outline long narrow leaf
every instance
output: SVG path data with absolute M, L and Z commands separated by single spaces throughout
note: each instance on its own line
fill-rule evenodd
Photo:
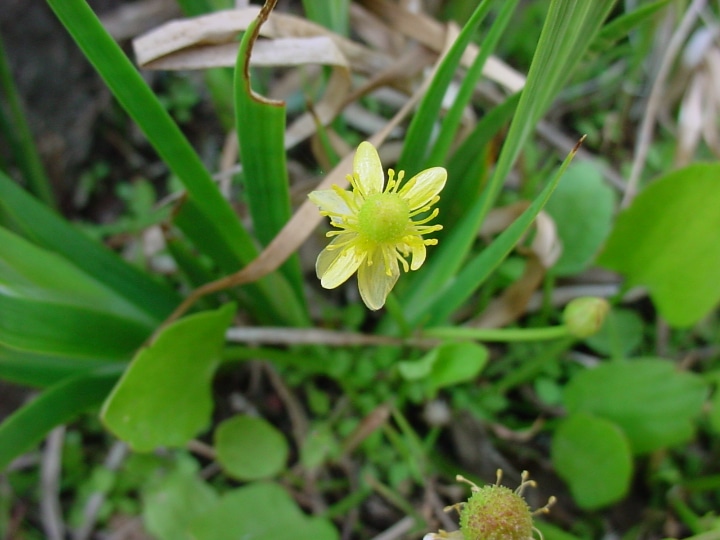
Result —
M 7 122 L 3 122 L 7 137 L 11 141 L 14 155 L 31 192 L 50 207 L 55 208 L 56 203 L 50 182 L 35 144 L 23 110 L 22 104 L 14 82 L 5 51 L 3 40 L 0 35 L 0 96 L 4 96 L 7 103 L 10 118 Z
M 446 157 L 455 137 L 462 118 L 463 111 L 470 102 L 486 61 L 494 51 L 500 38 L 505 30 L 517 5 L 518 0 L 507 0 L 502 6 L 493 23 L 492 27 L 483 40 L 481 49 L 464 77 L 459 91 L 442 123 L 437 139 L 427 160 L 421 168 L 440 165 L 445 163 Z
M 93 358 L 104 358 L 120 360 L 129 359 L 135 351 L 152 332 L 152 328 L 129 319 L 88 308 L 59 304 L 0 295 L 0 343 L 11 347 L 29 351 L 67 356 Z
M 0 217 L 17 232 L 40 247 L 59 254 L 78 268 L 118 294 L 158 322 L 165 318 L 180 302 L 179 296 L 138 269 L 130 265 L 104 246 L 88 237 L 47 207 L 25 192 L 8 177 L 0 172 Z
M 104 29 L 96 16 L 84 0 L 47 0 L 50 6 L 123 107 L 139 126 L 168 167 L 184 184 L 191 200 L 208 223 L 212 224 L 213 235 L 217 235 L 217 242 L 211 244 L 224 253 L 207 251 L 207 239 L 203 234 L 207 229 L 197 230 L 189 220 L 180 222 L 184 233 L 194 241 L 197 247 L 212 257 L 229 256 L 236 259 L 235 272 L 256 257 L 257 251 L 250 236 L 244 228 L 228 203 L 221 195 L 210 175 L 185 137 L 127 57 Z M 276 289 L 260 282 L 258 286 L 266 298 L 277 295 Z M 275 304 L 282 304 L 285 299 L 279 298 Z M 284 320 L 282 311 L 278 315 L 279 320 Z
M 85 411 L 100 404 L 109 392 L 121 373 L 124 366 L 111 366 L 98 369 L 61 382 L 52 387 L 11 415 L 0 426 L 0 471 L 5 469 L 12 460 L 30 450 L 41 441 L 50 430 L 59 425 L 69 422 Z
M 291 207 L 284 140 L 285 136 L 286 112 L 284 103 L 260 97 L 252 91 L 249 65 L 251 50 L 266 11 L 264 7 L 259 17 L 250 24 L 242 39 L 238 52 L 235 70 L 234 89 L 237 132 L 247 199 L 257 237 L 263 245 L 268 245 L 290 218 L 292 213 Z M 281 266 L 281 270 L 293 286 L 297 298 L 303 299 L 303 281 L 298 256 L 292 256 Z
M 401 154 L 398 160 L 397 170 L 418 171 L 426 159 L 431 138 L 431 132 L 440 112 L 442 101 L 459 65 L 462 55 L 470 42 L 477 28 L 488 13 L 492 4 L 492 0 L 483 0 L 478 6 L 460 33 L 437 70 L 430 86 L 420 102 L 417 112 L 409 126 Z M 431 165 L 439 165 L 437 162 Z
M 505 180 L 529 135 L 577 64 L 613 6 L 615 0 L 599 0 L 591 2 L 576 2 L 572 0 L 554 0 L 551 4 L 517 109 L 490 182 L 485 192 L 438 248 L 429 262 L 429 266 L 404 300 L 403 305 L 406 315 L 411 318 L 418 306 L 424 303 L 425 299 L 447 283 L 459 270 L 475 240 L 477 231 L 495 202 Z
M 76 376 L 89 370 L 99 368 L 115 362 L 109 360 L 55 356 L 22 351 L 4 346 L 0 346 L 0 380 L 22 385 L 42 388 L 50 386 L 70 377 Z
M 58 254 L 38 247 L 19 236 L 5 229 L 0 226 L 0 245 L 3 249 L 0 253 L 0 295 L 5 295 L 79 307 L 83 307 L 129 318 L 152 327 L 156 321 L 134 304 L 85 273 Z
M 526 210 L 484 250 L 467 263 L 459 274 L 441 290 L 428 301 L 426 307 L 420 310 L 411 321 L 416 324 L 427 321 L 428 326 L 444 323 L 457 308 L 470 297 L 509 254 L 521 239 L 547 202 L 560 180 L 567 167 L 572 160 L 579 146 L 569 154 L 554 177 Z

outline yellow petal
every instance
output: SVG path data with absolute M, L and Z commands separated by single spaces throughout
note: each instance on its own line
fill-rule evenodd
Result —
M 421 237 L 413 237 L 413 241 L 409 242 L 408 245 L 412 254 L 411 270 L 416 270 L 420 268 L 424 262 L 426 258 L 426 247 Z
M 384 175 L 381 163 L 376 149 L 371 143 L 364 141 L 359 145 L 354 157 L 353 172 L 357 175 L 362 193 L 366 197 L 369 195 L 382 192 L 384 185 Z
M 358 270 L 358 284 L 361 297 L 363 301 L 370 310 L 379 310 L 385 303 L 387 297 L 390 292 L 399 278 L 400 272 L 397 260 L 394 256 L 390 259 L 391 262 L 390 275 L 387 274 L 381 247 L 374 251 L 372 258 L 374 264 L 369 265 L 365 262 L 361 264 Z
M 337 214 L 343 214 L 347 215 L 351 213 L 351 211 L 346 202 L 335 190 L 317 190 L 308 194 L 308 197 L 320 210 Z
M 352 243 L 343 248 L 335 249 L 328 249 L 340 242 L 344 243 L 356 236 L 354 233 L 346 233 L 336 236 L 333 240 L 320 254 L 316 262 L 316 272 L 321 281 L 321 285 L 327 289 L 332 289 L 337 287 L 346 281 L 358 268 L 365 258 L 366 254 L 365 250 L 360 250 L 358 244 Z
M 420 172 L 407 182 L 399 192 L 400 196 L 407 200 L 411 211 L 424 206 L 429 202 L 442 190 L 446 182 L 447 176 L 447 171 L 441 167 L 434 167 Z

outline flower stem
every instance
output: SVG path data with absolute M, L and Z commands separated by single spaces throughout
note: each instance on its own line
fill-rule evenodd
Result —
M 563 338 L 570 335 L 565 325 L 539 328 L 503 328 L 495 329 L 479 328 L 457 327 L 436 327 L 428 329 L 423 332 L 423 337 L 431 337 L 453 339 L 473 339 L 485 342 L 509 342 L 542 341 Z

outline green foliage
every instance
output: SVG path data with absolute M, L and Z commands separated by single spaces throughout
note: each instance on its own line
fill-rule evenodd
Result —
M 600 537 L 636 484 L 648 495 L 648 516 L 664 511 L 696 535 L 709 530 L 719 480 L 710 474 L 720 429 L 720 366 L 717 359 L 719 282 L 720 169 L 716 163 L 696 164 L 665 174 L 643 188 L 631 206 L 617 216 L 616 195 L 605 181 L 610 166 L 624 168 L 628 157 L 621 135 L 635 120 L 631 93 L 615 111 L 585 101 L 578 88 L 606 87 L 605 69 L 626 69 L 636 83 L 646 70 L 647 37 L 626 39 L 640 25 L 649 36 L 667 0 L 651 2 L 629 13 L 611 0 L 516 2 L 447 3 L 447 12 L 467 20 L 434 69 L 396 78 L 407 23 L 428 23 L 422 46 L 439 51 L 441 24 L 390 1 L 303 3 L 307 18 L 346 37 L 332 37 L 351 67 L 353 89 L 337 118 L 297 148 L 286 148 L 286 124 L 326 84 L 325 71 L 290 73 L 319 80 L 299 83 L 285 105 L 252 93 L 249 60 L 260 20 L 253 21 L 242 36 L 234 26 L 227 47 L 239 46 L 234 67 L 206 70 L 205 80 L 224 132 L 208 144 L 216 155 L 221 138 L 236 129 L 242 171 L 223 192 L 178 125 L 194 137 L 195 106 L 207 93 L 173 74 L 165 96 L 156 95 L 82 0 L 47 1 L 167 169 L 168 177 L 142 170 L 126 180 L 103 155 L 83 167 L 78 208 L 86 211 L 89 191 L 100 185 L 124 210 L 113 222 L 75 224 L 55 212 L 20 122 L 16 133 L 8 127 L 20 114 L 0 49 L 0 83 L 11 109 L 0 108 L 0 127 L 19 171 L 0 169 L 0 380 L 42 389 L 0 423 L 0 470 L 36 447 L 53 427 L 86 418 L 69 429 L 62 453 L 62 510 L 72 528 L 84 523 L 88 501 L 104 497 L 96 518 L 109 529 L 113 517 L 142 515 L 144 529 L 158 539 L 337 540 L 341 535 L 379 536 L 378 525 L 413 522 L 407 534 L 421 537 L 433 523 L 419 508 L 444 495 L 443 480 L 463 468 L 479 471 L 502 464 L 531 469 L 549 460 L 567 488 L 564 512 L 576 523 L 571 534 L 547 524 L 537 525 L 548 540 Z M 352 170 L 317 171 L 348 161 L 342 154 L 363 139 L 384 141 L 383 125 L 395 103 L 375 87 L 406 91 L 422 84 L 428 89 L 380 152 L 411 176 L 430 165 L 446 167 L 449 179 L 438 205 L 442 230 L 421 269 L 402 275 L 383 315 L 366 312 L 345 286 L 333 293 L 320 289 L 313 276 L 317 242 L 308 242 L 311 257 L 261 250 L 306 236 L 317 221 L 292 207 L 313 187 L 295 179 L 342 177 Z M 40 476 L 32 464 L 0 478 L 0 537 L 10 525 L 15 497 L 35 502 Z M 497 92 L 493 54 L 513 50 L 512 66 L 530 65 L 523 89 L 513 94 Z M 545 231 L 532 227 L 542 210 L 553 219 L 563 254 L 547 268 L 535 248 Z M 593 297 L 595 261 L 624 275 L 626 285 L 609 301 Z M 576 138 L 556 138 L 557 132 L 581 133 L 584 125 L 593 129 L 589 152 L 612 149 L 601 161 L 576 159 Z M 264 27 L 265 46 L 271 49 L 276 36 L 308 29 L 284 13 Z M 676 142 L 667 131 L 651 149 L 652 167 L 669 169 Z M 197 16 L 231 4 L 221 0 L 180 0 L 184 12 Z M 118 467 L 102 455 L 115 436 L 131 448 Z M 267 95 L 294 78 L 271 70 L 259 72 Z M 563 315 L 563 305 L 593 307 L 580 329 Z M 249 267 L 274 270 L 239 286 L 227 277 Z M 488 234 L 484 228 L 514 202 L 524 209 Z M 653 302 L 624 303 L 626 288 L 646 286 Z M 655 524 L 641 516 L 625 537 Z M 589 109 L 581 120 L 564 113 L 567 106 Z M 545 138 L 564 141 L 558 153 L 549 151 Z M 283 232 L 290 218 L 307 219 L 294 230 Z M 163 239 L 147 250 L 146 230 Z M 27 192 L 9 176 L 19 172 L 28 185 Z M 223 24 L 239 21 L 238 13 L 221 15 Z M 122 258 L 100 241 L 123 247 Z M 194 52 L 223 39 L 213 35 Z M 579 87 L 561 93 L 571 76 Z M 582 298 L 566 299 L 578 285 Z M 451 532 L 427 537 L 454 538 Z
M 98 406 L 118 379 L 120 371 L 116 366 L 95 369 L 84 373 L 66 378 L 49 388 L 33 400 L 12 414 L 0 424 L 0 469 L 5 469 L 14 458 L 31 449 L 54 427 L 72 420 L 82 413 Z
M 633 311 L 620 308 L 613 308 L 609 313 L 602 327 L 598 333 L 585 339 L 585 343 L 598 353 L 613 358 L 629 358 L 642 342 L 644 326 L 642 319 Z
M 671 325 L 688 326 L 694 324 L 720 302 L 720 245 L 715 231 L 720 230 L 720 205 L 714 203 L 720 200 L 720 164 L 695 164 L 668 174 L 650 184 L 618 218 L 599 263 L 626 275 L 629 285 L 646 285 L 658 309 Z
M 694 436 L 696 423 L 708 392 L 707 384 L 698 376 L 692 373 L 678 372 L 672 363 L 661 359 L 648 358 L 629 361 L 617 361 L 580 373 L 571 380 L 565 391 L 565 404 L 571 413 L 588 413 L 614 422 L 623 429 L 635 454 L 641 454 L 687 442 Z
M 220 362 L 225 332 L 234 314 L 235 305 L 229 304 L 215 311 L 195 314 L 165 327 L 148 346 L 139 351 L 103 405 L 101 418 L 108 429 L 127 442 L 137 451 L 150 451 L 160 446 L 181 447 L 200 432 L 208 427 L 213 405 L 211 388 L 213 375 Z
M 334 527 L 324 518 L 310 518 L 304 515 L 293 500 L 281 487 L 273 483 L 254 483 L 231 491 L 222 496 L 216 505 L 193 521 L 189 528 L 193 538 L 200 540 L 230 540 L 238 538 L 251 538 L 259 540 L 273 540 L 289 537 L 300 540 L 337 540 L 338 534 Z
M 219 424 L 214 434 L 214 446 L 216 450 L 218 463 L 228 475 L 239 480 L 256 480 L 268 478 L 276 475 L 282 471 L 286 464 L 289 451 L 287 443 L 284 437 L 273 425 L 262 419 L 245 416 L 235 416 Z
M 161 540 L 189 540 L 193 538 L 189 530 L 192 523 L 217 505 L 218 495 L 208 484 L 198 478 L 196 470 L 182 466 L 172 471 L 163 478 L 148 486 L 143 493 L 144 508 L 143 513 L 143 519 L 148 531 Z
M 557 227 L 557 233 L 562 244 L 562 254 L 552 269 L 553 274 L 559 276 L 575 275 L 583 271 L 592 263 L 597 252 L 610 231 L 615 207 L 614 194 L 604 181 L 597 167 L 590 162 L 572 163 L 568 168 L 552 197 L 548 202 L 546 210 L 553 219 Z
M 428 390 L 428 397 L 433 398 L 437 393 L 439 389 L 474 380 L 480 373 L 487 363 L 489 354 L 486 348 L 478 344 L 468 342 L 460 343 L 447 343 L 434 349 L 418 360 L 401 362 L 397 365 L 401 376 L 407 380 L 424 380 Z
M 575 500 L 582 507 L 588 509 L 596 509 L 618 501 L 627 494 L 632 477 L 633 465 L 630 445 L 626 436 L 618 426 L 612 422 L 584 412 L 578 412 L 572 414 L 561 422 L 555 432 L 552 444 L 552 456 L 553 464 L 558 473 L 568 484 Z

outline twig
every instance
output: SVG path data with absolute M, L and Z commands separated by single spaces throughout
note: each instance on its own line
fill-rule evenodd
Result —
M 309 429 L 309 422 L 300 402 L 289 389 L 275 369 L 270 363 L 264 363 L 262 366 L 269 379 L 270 382 L 284 404 L 288 412 L 291 423 L 293 435 L 298 446 L 301 447 L 305 440 Z
M 104 491 L 95 491 L 88 499 L 83 509 L 83 522 L 73 533 L 73 540 L 87 540 L 91 535 L 95 527 L 99 511 L 104 503 L 108 493 Z M 110 449 L 103 465 L 109 471 L 113 472 L 118 470 L 128 454 L 128 447 L 124 442 L 116 441 Z
M 705 5 L 705 0 L 694 0 L 687 10 L 680 24 L 670 40 L 664 54 L 649 96 L 639 131 L 631 172 L 627 184 L 621 206 L 626 207 L 630 204 L 637 193 L 638 185 L 652 140 L 653 130 L 660 105 L 665 83 L 673 63 L 683 44 L 687 39 L 696 21 Z
M 63 522 L 61 508 L 59 501 L 59 481 L 61 469 L 61 458 L 65 432 L 65 427 L 61 426 L 52 430 L 46 439 L 46 443 L 41 462 L 41 499 L 40 503 L 41 517 L 44 531 L 48 540 L 63 540 L 65 527 Z
M 373 540 L 396 540 L 404 537 L 404 535 L 412 529 L 415 524 L 415 520 L 411 516 L 406 516 L 386 530 L 372 539 Z
M 421 348 L 431 348 L 437 346 L 441 341 L 431 338 L 396 338 L 387 336 L 369 335 L 359 333 L 308 328 L 264 327 L 231 327 L 226 333 L 227 342 L 241 343 L 287 345 L 312 344 L 319 344 L 336 347 L 355 346 L 406 345 Z

